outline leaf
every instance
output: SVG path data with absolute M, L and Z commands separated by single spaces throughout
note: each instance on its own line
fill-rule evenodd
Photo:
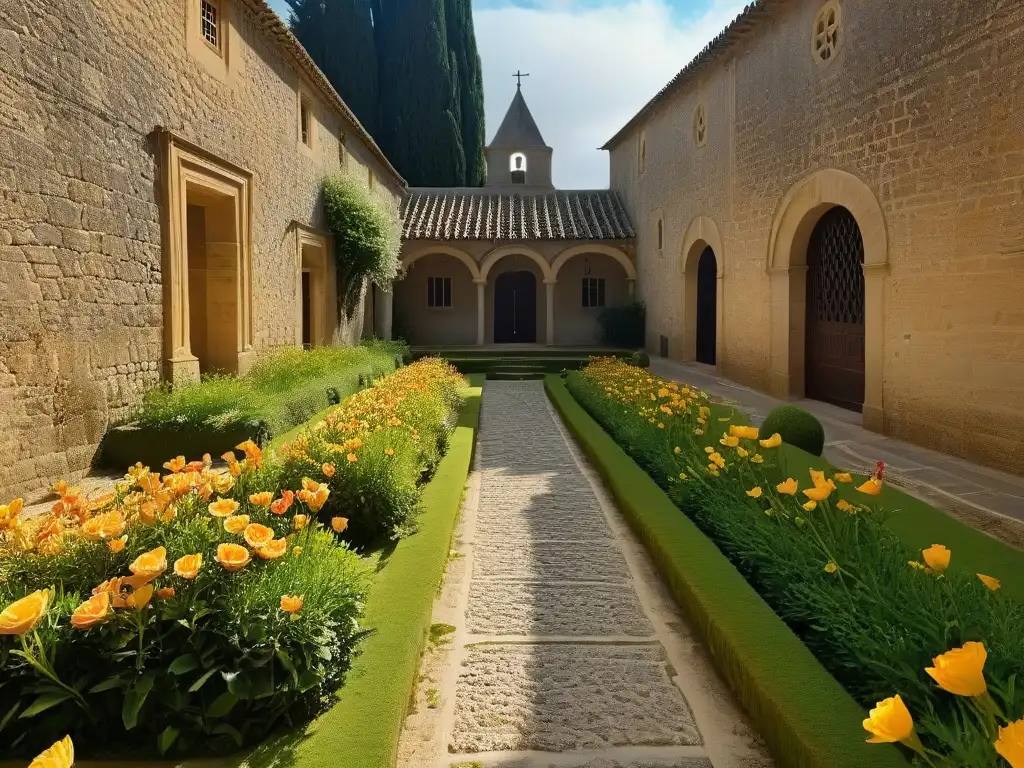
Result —
M 158 738 L 158 749 L 161 755 L 164 755 L 174 743 L 180 733 L 178 729 L 171 726 L 167 726 Z
M 231 725 L 224 723 L 218 725 L 211 730 L 211 734 L 221 734 L 230 736 L 235 742 L 240 748 L 243 743 L 243 735 Z
M 131 730 L 136 726 L 139 713 L 155 682 L 155 673 L 146 673 L 138 679 L 126 694 L 122 709 L 122 719 L 126 729 Z
M 0 732 L 6 726 L 16 713 L 20 706 L 20 702 L 16 702 L 11 708 L 0 722 Z
M 216 667 L 209 670 L 196 681 L 189 689 L 189 693 L 198 691 L 209 679 L 213 675 L 219 670 Z
M 47 693 L 40 696 L 27 708 L 20 714 L 19 719 L 30 718 L 73 697 L 69 692 L 62 690 L 58 692 Z
M 253 687 L 251 677 L 247 674 L 236 673 L 229 676 L 224 674 L 227 684 L 228 690 L 238 698 L 243 700 L 252 698 L 253 694 Z
M 207 711 L 207 716 L 211 718 L 218 718 L 226 716 L 233 708 L 238 700 L 236 696 L 229 691 L 225 691 L 211 704 Z
M 185 654 L 176 658 L 168 667 L 168 673 L 175 675 L 181 675 L 192 671 L 200 667 L 199 659 L 193 654 Z
M 98 693 L 116 688 L 123 687 L 126 681 L 121 676 L 115 676 L 99 683 L 89 689 L 89 693 Z

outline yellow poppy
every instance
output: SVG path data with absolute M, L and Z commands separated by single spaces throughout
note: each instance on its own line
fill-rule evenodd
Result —
M 224 519 L 224 528 L 228 533 L 237 534 L 241 534 L 249 524 L 249 515 L 233 515 Z
M 125 607 L 140 610 L 146 607 L 151 600 L 155 589 L 151 583 L 146 583 L 135 589 L 120 601 L 115 600 L 115 607 Z
M 71 615 L 70 623 L 76 629 L 82 630 L 90 628 L 104 621 L 109 614 L 111 593 L 105 591 L 93 596 L 78 606 Z
M 746 495 L 752 498 L 760 498 L 763 493 L 762 489 L 759 486 L 746 491 Z
M 939 544 L 935 544 L 921 552 L 926 563 L 931 570 L 937 573 L 943 572 L 949 565 L 951 557 L 951 552 L 943 545 Z
M 218 546 L 215 560 L 227 571 L 234 572 L 239 570 L 249 563 L 251 556 L 249 550 L 239 545 L 227 543 L 223 543 Z
M 212 503 L 207 507 L 210 514 L 216 517 L 228 517 L 236 512 L 239 506 L 238 502 L 231 499 L 219 499 Z
M 812 488 L 803 490 L 803 494 L 813 501 L 818 502 L 824 501 L 831 495 L 833 488 L 826 484 L 824 485 L 816 485 Z
M 296 596 L 286 595 L 281 597 L 280 608 L 283 611 L 294 615 L 302 609 L 303 603 L 303 596 Z
M 862 484 L 856 488 L 858 491 L 867 495 L 876 496 L 880 494 L 883 486 L 883 482 L 875 477 L 871 477 Z
M 177 473 L 182 471 L 186 464 L 186 460 L 184 456 L 177 456 L 177 457 L 163 464 L 163 467 L 173 473 Z
M 978 573 L 977 576 L 980 581 L 991 591 L 996 591 L 1001 588 L 1001 583 L 999 579 L 994 577 L 988 576 L 984 574 Z
M 348 519 L 344 517 L 333 517 L 331 523 L 332 527 L 335 532 L 340 534 L 346 530 L 348 526 Z
M 161 546 L 139 556 L 134 562 L 129 565 L 129 570 L 136 576 L 147 581 L 150 581 L 162 575 L 167 569 L 167 552 L 165 547 Z
M 119 511 L 115 510 L 96 515 L 83 523 L 80 530 L 83 537 L 92 541 L 114 539 L 122 535 L 127 524 L 124 515 Z
M 827 484 L 823 471 L 820 470 L 810 469 L 809 474 L 815 487 L 819 487 Z
M 834 479 L 839 482 L 847 483 L 851 483 L 853 480 L 852 476 L 848 473 L 844 472 L 838 472 L 834 474 Z
M 996 752 L 1008 762 L 1012 768 L 1024 768 L 1024 718 L 1003 726 L 999 727 L 998 738 L 994 745 Z
M 180 557 L 174 564 L 174 574 L 187 580 L 195 579 L 202 565 L 203 558 L 201 554 L 193 554 Z
M 24 502 L 22 498 L 18 498 L 5 505 L 0 505 L 0 531 L 16 528 L 18 524 L 18 518 L 23 508 Z
M 329 478 L 333 477 L 336 471 L 335 465 L 331 463 L 323 463 L 321 468 L 325 476 Z
M 830 561 L 824 566 L 824 570 L 826 573 L 833 574 L 838 571 L 838 565 L 834 561 Z
M 759 440 L 759 444 L 764 448 L 776 448 L 783 443 L 780 433 L 775 433 L 768 438 Z
M 266 507 L 272 503 L 274 495 L 272 491 L 264 491 L 266 492 L 255 493 L 250 495 L 249 498 L 250 503 L 256 506 Z
M 759 432 L 757 427 L 747 426 L 730 425 L 729 434 L 738 438 L 753 440 L 757 439 Z
M 911 715 L 900 696 L 897 695 L 879 702 L 869 713 L 869 717 L 862 722 L 865 730 L 872 734 L 871 738 L 867 739 L 867 743 L 892 743 L 903 742 L 911 738 L 914 732 L 914 727 Z
M 777 485 L 776 489 L 780 494 L 791 495 L 795 495 L 798 489 L 798 482 L 792 478 L 787 478 L 787 480 Z
M 763 463 L 763 457 L 759 454 L 755 454 L 749 459 L 753 463 L 759 464 Z
M 263 547 L 270 543 L 274 538 L 275 533 L 273 529 L 267 526 L 259 524 L 248 524 L 244 530 L 244 538 L 247 544 L 255 549 Z
M 308 515 L 302 514 L 296 514 L 293 519 L 293 523 L 296 530 L 301 530 L 305 527 L 308 522 Z
M 269 542 L 255 551 L 262 560 L 269 560 L 278 558 L 284 555 L 287 551 L 288 541 L 284 538 L 280 538 Z M 301 553 L 301 547 L 296 547 L 296 554 Z
M 106 544 L 112 553 L 119 553 L 125 548 L 127 540 L 127 535 L 123 535 L 118 538 L 109 540 Z
M 802 503 L 802 508 L 807 511 L 813 511 L 817 506 L 817 502 L 813 500 L 810 500 L 803 504 Z
M 73 744 L 70 736 L 66 736 L 61 740 L 57 742 L 34 759 L 28 768 L 71 768 L 75 761 Z
M 158 599 L 169 599 L 175 596 L 175 589 L 169 586 L 167 587 L 163 587 L 156 591 L 156 595 Z
M 851 504 L 844 499 L 840 499 L 836 504 L 836 507 L 840 510 L 851 514 L 855 512 L 856 508 Z
M 934 679 L 940 687 L 949 692 L 961 696 L 980 696 L 988 690 L 983 672 L 983 668 L 987 658 L 987 651 L 981 642 L 971 641 L 966 643 L 960 648 L 953 649 L 932 659 L 935 666 L 924 669 L 926 673 Z
M 727 447 L 737 447 L 739 444 L 739 438 L 732 436 L 728 435 L 724 435 L 722 439 L 718 442 L 723 445 Z

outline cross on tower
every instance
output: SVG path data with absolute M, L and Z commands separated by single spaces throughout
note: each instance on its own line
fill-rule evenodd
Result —
M 517 78 L 517 90 L 521 88 L 521 78 L 530 76 L 529 73 L 521 73 L 521 71 L 517 71 L 513 76 Z

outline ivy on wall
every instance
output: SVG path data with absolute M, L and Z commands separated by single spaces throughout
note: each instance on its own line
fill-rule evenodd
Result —
M 352 177 L 338 176 L 327 179 L 324 183 L 324 204 L 327 224 L 333 236 L 339 310 L 346 319 L 356 309 L 365 285 L 369 282 L 388 289 L 397 276 L 399 264 L 400 236 L 397 216 L 393 211 L 372 196 L 368 188 Z

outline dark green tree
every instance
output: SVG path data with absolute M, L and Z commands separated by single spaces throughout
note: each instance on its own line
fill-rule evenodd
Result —
M 455 69 L 458 75 L 459 120 L 466 170 L 464 183 L 468 186 L 479 186 L 484 183 L 486 172 L 484 148 L 485 142 L 484 101 L 481 63 L 476 43 L 471 0 L 446 0 L 446 17 L 449 46 L 455 61 Z
M 290 23 L 293 32 L 364 127 L 373 135 L 377 133 L 379 115 L 378 68 L 372 13 L 374 0 L 287 0 L 291 10 Z

